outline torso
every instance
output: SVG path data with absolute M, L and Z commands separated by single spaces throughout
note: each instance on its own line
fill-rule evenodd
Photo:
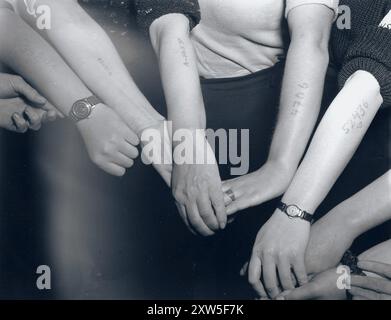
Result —
M 201 8 L 201 22 L 192 30 L 191 37 L 198 57 L 200 75 L 206 78 L 219 78 L 243 76 L 273 66 L 278 60 L 280 55 L 284 54 L 284 44 L 287 34 L 287 30 L 284 17 L 285 5 L 285 0 L 198 0 Z

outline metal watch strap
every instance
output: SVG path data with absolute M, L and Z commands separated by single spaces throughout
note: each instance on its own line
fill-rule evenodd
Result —
M 296 218 L 298 218 L 302 219 L 311 223 L 313 222 L 313 215 L 305 211 L 300 209 L 301 211 L 301 215 Z M 287 211 L 287 209 L 289 206 L 281 201 L 278 206 L 277 208 L 286 214 L 290 217 Z
M 75 123 L 79 122 L 80 118 L 79 120 L 78 118 L 72 111 L 71 109 L 71 112 L 69 114 L 69 119 Z
M 99 98 L 94 95 L 85 99 L 92 107 L 97 105 L 103 102 L 99 99 Z

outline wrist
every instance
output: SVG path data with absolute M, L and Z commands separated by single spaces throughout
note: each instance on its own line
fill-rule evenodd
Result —
M 272 169 L 277 172 L 278 172 L 280 176 L 284 176 L 287 180 L 291 181 L 297 169 L 297 166 L 293 165 L 288 161 L 282 158 L 273 158 L 269 157 L 263 167 L 270 169 Z
M 282 173 L 288 177 L 289 177 L 289 180 L 293 180 L 292 179 L 297 170 L 297 164 L 291 162 L 288 156 L 275 156 L 269 155 L 269 156 L 265 164 L 267 166 L 275 168 Z
M 95 106 L 94 107 L 89 117 L 85 119 L 79 121 L 75 123 L 77 128 L 82 130 L 92 125 L 94 121 L 94 120 L 103 110 L 103 109 L 107 107 L 102 103 L 100 103 Z

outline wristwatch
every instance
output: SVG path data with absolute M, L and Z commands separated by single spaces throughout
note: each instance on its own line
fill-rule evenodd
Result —
M 294 205 L 288 205 L 282 202 L 280 202 L 278 206 L 278 209 L 282 211 L 284 213 L 290 218 L 299 218 L 303 220 L 307 221 L 311 223 L 313 222 L 313 215 L 299 208 L 298 206 Z
M 93 96 L 83 99 L 76 101 L 73 105 L 69 114 L 69 118 L 75 122 L 79 122 L 80 121 L 88 118 L 91 114 L 95 106 L 103 102 L 97 97 L 93 95 Z

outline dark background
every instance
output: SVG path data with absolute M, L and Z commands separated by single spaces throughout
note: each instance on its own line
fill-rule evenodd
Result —
M 197 251 L 206 246 L 213 240 L 197 238 L 189 234 L 178 217 L 170 192 L 152 168 L 146 167 L 138 161 L 133 169 L 122 179 L 111 178 L 91 165 L 79 136 L 75 129 L 64 120 L 44 127 L 40 132 L 17 135 L 1 131 L 0 136 L 1 152 L 0 271 L 0 298 L 11 299 L 43 298 L 172 299 L 212 298 L 252 298 L 244 280 L 242 286 L 217 295 L 204 289 L 201 268 L 196 258 Z M 101 23 L 113 40 L 136 82 L 155 108 L 164 115 L 165 109 L 156 61 L 150 47 L 145 39 L 135 31 L 134 9 L 131 1 L 96 1 L 80 1 L 95 19 Z M 378 140 L 379 136 L 388 137 L 389 127 L 389 111 L 382 110 L 358 152 L 320 211 L 325 212 L 378 177 L 388 169 L 388 141 Z M 373 244 L 389 238 L 386 231 L 389 226 L 385 226 L 366 235 L 357 241 L 355 248 L 359 253 Z M 36 268 L 43 264 L 50 265 L 52 272 L 52 290 L 43 292 L 36 289 Z M 244 231 L 253 240 L 260 225 L 250 225 Z M 223 265 L 210 265 L 210 269 L 231 268 Z M 232 277 L 239 271 L 236 265 L 232 267 Z M 267 204 L 262 210 L 270 210 Z

